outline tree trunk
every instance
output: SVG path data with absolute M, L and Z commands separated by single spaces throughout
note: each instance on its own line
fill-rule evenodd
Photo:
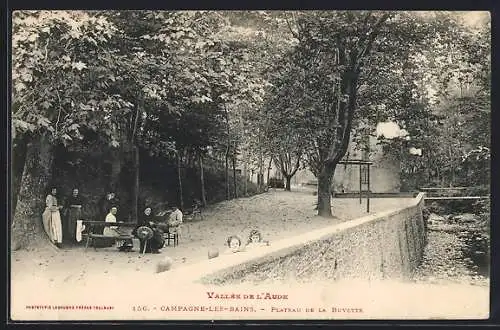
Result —
M 236 168 L 236 157 L 235 152 L 233 152 L 232 159 L 233 178 L 234 192 L 234 198 L 238 198 L 237 191 L 237 185 Z
M 177 153 L 177 165 L 178 185 L 178 193 L 179 207 L 182 211 L 183 209 L 183 191 L 182 187 L 181 168 L 181 158 L 179 151 Z
M 331 184 L 335 167 L 332 169 L 323 167 L 320 172 L 318 176 L 318 202 L 317 207 L 318 211 L 318 215 L 324 217 L 332 217 L 331 206 Z
M 229 173 L 229 146 L 227 150 L 226 149 L 225 160 L 225 184 L 226 196 L 226 200 L 229 200 L 230 198 L 230 192 Z
M 131 217 L 132 217 L 131 221 L 137 223 L 138 223 L 138 203 L 139 199 L 140 179 L 140 155 L 138 146 L 133 146 L 133 168 L 132 170 L 134 174 L 134 180 L 132 194 Z
M 263 154 L 261 140 L 260 131 L 260 127 L 258 130 L 258 139 L 259 153 L 259 157 L 258 168 L 259 166 L 258 173 L 258 177 L 257 181 L 258 185 L 258 192 L 260 193 L 262 192 L 263 182 L 263 165 L 264 167 L 263 160 Z
M 23 174 L 26 157 L 28 141 L 27 135 L 16 139 L 13 144 L 11 158 L 11 172 L 12 176 L 10 184 L 11 184 L 11 209 L 12 213 L 9 218 L 10 220 L 10 224 L 12 224 L 13 212 L 16 208 L 17 198 L 21 184 L 21 181 Z
M 205 207 L 207 205 L 206 198 L 205 184 L 204 175 L 203 161 L 203 157 L 200 153 L 199 158 L 200 173 L 201 189 L 201 199 L 202 205 Z
M 243 165 L 243 169 L 244 185 L 244 195 L 247 196 L 248 192 L 248 178 L 247 167 L 246 160 L 242 160 L 244 161 Z
M 113 192 L 117 193 L 120 188 L 120 176 L 122 168 L 122 160 L 123 156 L 122 147 L 121 145 L 120 147 L 112 149 L 111 154 L 112 158 L 110 178 L 108 190 L 112 190 Z
M 12 227 L 11 245 L 14 250 L 19 248 L 28 246 L 29 242 L 41 236 L 47 238 L 42 229 L 42 214 L 45 208 L 45 197 L 51 177 L 53 160 L 53 148 L 49 140 L 49 135 L 44 135 L 40 139 L 36 139 L 27 144 L 27 149 L 25 162 L 19 189 Z
M 267 176 L 266 187 L 266 191 L 268 190 L 269 186 L 270 173 L 272 161 L 272 158 L 270 158 L 267 170 Z
M 230 198 L 230 192 L 229 173 L 229 157 L 231 142 L 230 130 L 229 117 L 229 112 L 228 112 L 226 104 L 224 102 L 224 107 L 226 124 L 227 144 L 225 156 L 225 179 L 226 199 L 229 200 Z
M 292 176 L 285 176 L 286 181 L 285 188 L 286 191 L 291 191 L 291 180 Z

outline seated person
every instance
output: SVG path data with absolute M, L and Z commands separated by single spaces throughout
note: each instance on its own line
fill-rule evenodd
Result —
M 146 207 L 140 219 L 139 224 L 141 225 L 145 225 L 153 221 L 153 218 L 152 211 L 151 207 Z
M 231 254 L 243 251 L 244 249 L 244 247 L 240 238 L 236 235 L 232 235 L 228 237 L 226 243 L 228 247 L 228 249 L 223 253 L 227 254 Z
M 163 237 L 164 232 L 152 219 L 151 212 L 151 208 L 147 207 L 144 211 L 144 215 L 142 219 L 140 224 L 133 230 L 132 234 L 140 239 L 140 251 L 142 252 L 146 243 L 146 240 L 142 239 L 137 236 L 137 228 L 144 226 L 149 228 L 152 230 L 153 234 L 152 238 L 149 239 L 145 252 L 148 253 L 160 253 L 160 249 L 164 246 L 165 241 Z
M 183 214 L 177 206 L 174 206 L 173 211 L 169 216 L 169 217 L 167 221 L 168 229 L 170 233 L 177 233 L 180 231 L 180 227 L 183 222 Z
M 245 249 L 259 247 L 265 246 L 269 246 L 269 241 L 264 241 L 260 232 L 260 231 L 254 229 L 250 232 Z
M 130 233 L 130 229 L 126 228 L 121 228 L 117 226 L 108 226 L 103 229 L 103 234 L 107 236 L 113 236 L 117 237 L 131 234 Z M 124 240 L 117 240 L 117 246 L 120 251 L 129 251 L 133 248 L 133 244 L 131 239 Z M 113 223 L 117 222 L 116 216 L 117 212 L 117 207 L 112 207 L 106 217 L 104 222 Z

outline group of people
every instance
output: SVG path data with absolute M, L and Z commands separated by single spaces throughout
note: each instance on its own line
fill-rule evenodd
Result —
M 183 212 L 175 205 L 168 217 L 153 217 L 152 207 L 146 207 L 137 225 L 132 232 L 132 234 L 140 239 L 140 251 L 144 251 L 147 253 L 160 253 L 161 248 L 163 248 L 165 244 L 165 240 L 164 233 L 180 233 L 182 222 L 183 224 Z M 145 228 L 149 228 L 150 234 L 143 237 L 137 231 Z M 118 248 L 121 250 L 128 249 L 126 248 Z
M 72 195 L 65 201 L 64 206 L 58 201 L 57 188 L 54 187 L 46 197 L 46 207 L 42 215 L 43 226 L 50 239 L 56 246 L 61 247 L 63 243 L 74 243 L 78 241 L 78 230 L 83 229 L 78 227 L 78 222 L 82 220 L 82 210 L 83 200 L 79 194 L 79 190 L 76 188 L 72 190 Z M 174 207 L 168 218 L 156 218 L 153 216 L 151 207 L 146 207 L 137 220 L 137 224 L 135 228 L 116 226 L 103 226 L 98 234 L 117 237 L 133 235 L 137 237 L 137 229 L 141 227 L 149 228 L 152 232 L 152 236 L 147 239 L 140 239 L 142 252 L 146 244 L 146 252 L 151 253 L 159 253 L 159 250 L 165 245 L 164 233 L 168 232 L 172 233 L 179 232 L 183 219 L 183 215 L 179 207 Z M 117 217 L 119 207 L 119 200 L 114 192 L 108 192 L 105 197 L 99 201 L 99 212 L 105 222 L 111 223 L 118 222 Z M 117 246 L 120 251 L 130 251 L 133 247 L 133 243 L 131 239 L 125 239 L 116 241 Z
M 172 211 L 167 218 L 159 217 L 153 217 L 152 207 L 146 207 L 140 216 L 135 227 L 130 232 L 130 228 L 115 226 L 106 226 L 103 231 L 104 236 L 113 236 L 117 237 L 130 235 L 131 234 L 140 240 L 140 251 L 144 251 L 147 253 L 160 253 L 160 249 L 164 247 L 165 241 L 164 234 L 167 232 L 172 233 L 176 232 L 178 233 L 183 222 L 183 215 L 180 209 L 175 205 Z M 131 239 L 123 239 L 116 242 L 119 251 L 128 252 L 133 249 L 133 243 Z M 117 222 L 116 213 L 117 215 L 117 206 L 111 206 L 108 213 L 105 218 L 105 222 L 112 223 Z M 149 234 L 144 236 L 139 234 L 137 230 L 147 228 Z M 114 195 L 107 196 L 107 200 L 109 201 L 115 198 Z M 113 203 L 108 204 L 113 205 Z
M 263 239 L 262 235 L 259 230 L 253 229 L 250 233 L 245 243 L 238 235 L 232 235 L 227 238 L 226 243 L 228 247 L 225 254 L 230 254 L 250 250 L 257 247 L 269 246 L 269 241 Z
M 52 188 L 50 192 L 46 197 L 45 201 L 46 207 L 42 215 L 43 226 L 51 241 L 58 246 L 62 245 L 63 241 L 68 242 L 76 241 L 77 233 L 77 221 L 81 219 L 81 212 L 83 201 L 79 194 L 79 190 L 77 188 L 73 189 L 72 194 L 66 201 L 64 206 L 58 203 L 57 192 L 57 188 Z M 62 211 L 64 221 L 61 219 L 61 209 Z

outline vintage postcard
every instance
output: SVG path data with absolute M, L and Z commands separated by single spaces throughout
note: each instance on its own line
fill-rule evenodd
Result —
M 17 10 L 12 12 L 11 192 L 10 313 L 11 321 L 176 320 L 373 320 L 488 319 L 490 311 L 490 147 L 491 32 L 489 11 L 152 11 Z

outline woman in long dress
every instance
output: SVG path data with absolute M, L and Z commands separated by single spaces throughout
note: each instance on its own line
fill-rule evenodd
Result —
M 62 230 L 61 216 L 59 211 L 62 207 L 57 205 L 57 200 L 56 196 L 57 192 L 56 188 L 52 188 L 51 193 L 47 195 L 46 200 L 46 207 L 44 212 L 42 216 L 44 228 L 51 241 L 59 247 L 62 243 L 62 239 L 63 235 Z
M 79 194 L 79 189 L 75 188 L 72 193 L 72 196 L 67 199 L 66 204 L 66 220 L 64 228 L 64 234 L 67 238 L 68 242 L 72 243 L 76 243 L 76 229 L 77 221 L 82 219 L 81 218 L 82 200 Z

